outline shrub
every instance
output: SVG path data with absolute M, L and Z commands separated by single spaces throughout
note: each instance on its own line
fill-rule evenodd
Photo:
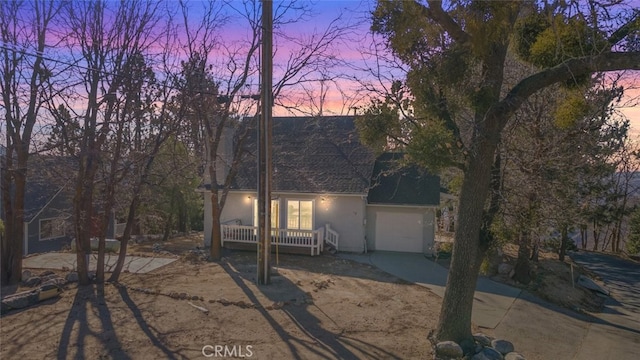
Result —
M 636 208 L 631 215 L 629 222 L 629 233 L 628 237 L 626 241 L 626 251 L 630 254 L 635 254 L 640 253 L 640 208 Z

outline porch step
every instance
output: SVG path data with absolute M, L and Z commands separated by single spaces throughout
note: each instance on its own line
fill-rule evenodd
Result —
M 338 251 L 334 248 L 334 246 L 325 241 L 324 246 L 323 252 L 327 252 L 333 255 L 337 254 Z

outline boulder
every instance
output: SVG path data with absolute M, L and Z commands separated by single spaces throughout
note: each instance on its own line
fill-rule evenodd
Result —
M 520 354 L 516 352 L 511 352 L 505 355 L 505 360 L 526 360 L 525 357 Z
M 436 357 L 455 358 L 461 358 L 464 354 L 463 349 L 456 342 L 452 341 L 444 341 L 436 344 Z
M 477 333 L 473 335 L 474 340 L 481 345 L 487 347 L 491 346 L 491 341 L 492 339 L 488 336 L 485 335 L 481 333 Z
M 491 347 L 498 351 L 499 352 L 504 355 L 506 354 L 514 351 L 514 347 L 512 343 L 506 340 L 496 339 L 491 342 Z
M 50 276 L 51 275 L 55 275 L 55 273 L 54 272 L 50 270 L 47 270 L 39 274 L 40 277 Z
M 502 355 L 496 350 L 492 348 L 484 348 L 482 351 L 474 355 L 471 359 L 472 360 L 502 360 L 504 359 Z
M 66 284 L 66 280 L 56 276 L 57 277 L 52 277 L 47 279 L 42 282 L 42 286 L 48 285 L 63 286 Z
M 22 274 L 22 278 L 20 278 L 24 281 L 28 279 L 33 275 L 31 271 L 27 270 L 23 270 Z
M 501 263 L 498 267 L 498 273 L 501 275 L 507 275 L 513 270 L 513 266 L 507 263 Z
M 74 271 L 69 273 L 66 276 L 66 281 L 70 283 L 77 282 L 79 281 L 78 273 Z
M 31 276 L 23 282 L 24 285 L 28 287 L 34 287 L 39 285 L 42 281 L 42 279 L 38 276 Z
M 476 344 L 473 340 L 469 339 L 462 340 L 459 344 L 463 351 L 465 355 L 472 355 L 476 353 Z

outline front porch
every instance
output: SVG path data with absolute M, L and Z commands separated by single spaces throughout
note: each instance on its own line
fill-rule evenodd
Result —
M 331 228 L 329 224 L 315 230 L 281 229 L 272 229 L 272 234 L 271 245 L 280 251 L 287 251 L 287 249 L 308 251 L 311 256 L 319 255 L 323 250 L 325 243 L 337 251 L 338 250 L 339 234 Z M 258 239 L 258 226 L 252 226 L 233 224 L 221 224 L 222 242 L 223 247 L 227 244 L 250 244 L 257 245 Z

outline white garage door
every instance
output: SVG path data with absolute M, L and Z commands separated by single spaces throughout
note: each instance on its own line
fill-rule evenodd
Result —
M 414 213 L 403 213 L 377 212 L 376 217 L 375 236 L 376 250 L 423 253 L 423 215 Z

